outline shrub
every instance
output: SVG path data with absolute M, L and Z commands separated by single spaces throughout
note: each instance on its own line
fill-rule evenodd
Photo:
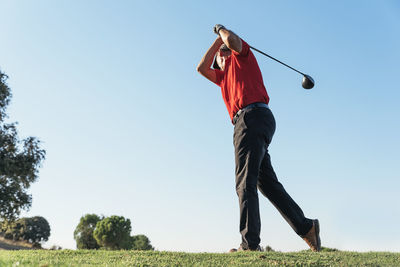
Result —
M 154 250 L 154 247 L 151 246 L 150 241 L 145 235 L 137 235 L 135 236 L 131 236 L 131 249 L 136 250 Z
M 275 251 L 271 248 L 273 247 L 270 247 L 268 244 L 265 248 L 265 251 L 268 252 L 273 252 Z
M 53 245 L 48 249 L 53 250 L 62 250 L 62 247 L 57 245 Z

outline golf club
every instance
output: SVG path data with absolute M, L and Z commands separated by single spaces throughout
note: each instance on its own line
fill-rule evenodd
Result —
M 297 72 L 303 75 L 302 86 L 305 89 L 310 89 L 314 87 L 314 81 L 312 77 L 299 71 L 288 65 L 269 55 L 251 46 L 250 47 L 250 48 L 272 59 Z

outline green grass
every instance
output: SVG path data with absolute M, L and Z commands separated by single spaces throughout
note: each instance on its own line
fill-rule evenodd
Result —
M 376 252 L 360 253 L 356 252 L 326 251 L 318 253 L 314 253 L 309 251 L 288 253 L 276 252 L 250 252 L 228 253 L 194 253 L 172 252 L 140 251 L 108 251 L 100 250 L 96 251 L 82 250 L 60 250 L 56 251 L 46 250 L 30 250 L 8 251 L 0 251 L 0 266 L 38 266 L 42 267 L 59 266 L 211 266 L 215 267 L 220 266 L 375 266 L 400 266 L 400 253 Z

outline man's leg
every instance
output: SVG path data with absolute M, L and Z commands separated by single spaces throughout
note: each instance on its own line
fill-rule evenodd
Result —
M 279 182 L 271 164 L 270 156 L 267 150 L 261 165 L 258 182 L 258 187 L 261 193 L 268 198 L 281 214 L 297 234 L 302 236 L 308 233 L 311 228 L 313 224 L 312 220 L 305 217 L 303 212 L 301 209 L 285 190 L 281 183 Z
M 261 225 L 259 211 L 259 204 L 257 188 L 257 183 L 260 167 L 266 150 L 265 141 L 260 133 L 260 129 L 256 123 L 248 122 L 251 120 L 244 121 L 244 116 L 250 116 L 253 118 L 257 115 L 255 111 L 243 112 L 235 124 L 234 137 L 235 158 L 236 168 L 236 191 L 239 199 L 240 211 L 240 232 L 242 236 L 242 243 L 241 245 L 243 249 L 256 249 L 260 242 L 260 231 Z

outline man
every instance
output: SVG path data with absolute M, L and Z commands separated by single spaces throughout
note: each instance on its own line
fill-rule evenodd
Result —
M 279 211 L 295 232 L 303 238 L 313 251 L 319 251 L 321 247 L 319 232 L 319 220 L 312 220 L 305 217 L 302 210 L 289 195 L 278 180 L 271 164 L 268 148 L 275 131 L 275 121 L 272 113 L 268 106 L 269 97 L 264 86 L 262 76 L 255 57 L 250 49 L 248 44 L 231 31 L 218 23 L 213 30 L 218 36 L 199 63 L 197 71 L 205 77 L 220 86 L 223 98 L 234 126 L 234 135 L 236 187 L 240 208 L 240 231 L 242 239 L 239 249 L 232 249 L 231 252 L 245 250 L 260 251 L 260 228 L 261 228 L 257 187 L 263 195 L 267 197 Z M 210 68 L 215 57 L 214 69 Z

